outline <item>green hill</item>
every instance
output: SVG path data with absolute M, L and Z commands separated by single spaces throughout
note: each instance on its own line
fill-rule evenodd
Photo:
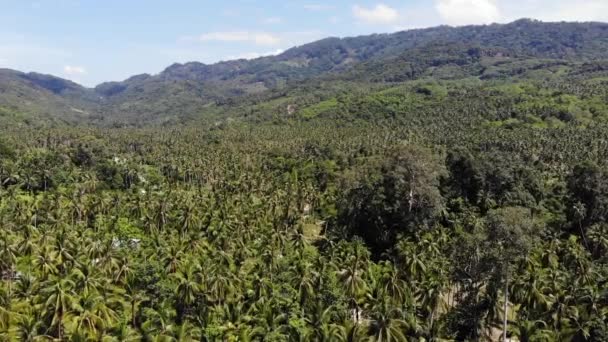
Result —
M 330 88 L 338 88 L 347 83 L 360 89 L 387 83 L 405 82 L 422 78 L 449 79 L 477 78 L 484 80 L 512 77 L 530 70 L 553 70 L 608 59 L 608 25 L 601 23 L 546 23 L 530 20 L 520 20 L 509 24 L 459 27 L 455 28 L 446 26 L 393 33 L 349 38 L 329 38 L 290 49 L 279 55 L 249 60 L 228 61 L 210 65 L 195 62 L 173 65 L 156 75 L 138 75 L 121 82 L 102 83 L 93 89 L 87 89 L 72 82 L 51 76 L 5 70 L 0 73 L 0 105 L 53 122 L 77 122 L 107 125 L 118 124 L 139 125 L 176 123 L 205 117 L 204 113 L 214 113 L 218 107 L 228 107 L 248 99 L 275 97 L 282 92 L 291 92 L 305 84 L 323 84 Z
M 498 341 L 503 332 L 512 341 L 608 342 L 608 25 L 597 23 L 543 23 L 525 20 L 505 25 L 446 27 L 343 39 L 332 38 L 292 49 L 278 56 L 205 65 L 198 63 L 176 64 L 157 75 L 141 75 L 89 89 L 56 77 L 3 70 L 0 74 L 0 341 Z

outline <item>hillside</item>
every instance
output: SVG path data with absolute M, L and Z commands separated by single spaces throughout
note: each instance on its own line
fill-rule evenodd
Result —
M 545 23 L 529 20 L 520 20 L 506 25 L 469 26 L 455 28 L 446 26 L 387 34 L 345 38 L 330 38 L 290 49 L 279 55 L 249 60 L 237 60 L 208 65 L 196 62 L 172 65 L 157 75 L 138 75 L 121 82 L 108 82 L 91 89 L 51 76 L 3 70 L 0 76 L 0 106 L 52 121 L 77 122 L 101 124 L 164 124 L 200 118 L 204 112 L 215 111 L 215 107 L 233 103 L 235 99 L 244 97 L 267 96 L 277 91 L 289 91 L 309 81 L 312 85 L 321 79 L 325 84 L 346 81 L 365 88 L 371 84 L 402 82 L 428 77 L 454 79 L 472 77 L 483 79 L 499 77 L 497 69 L 543 68 L 543 65 L 572 64 L 608 59 L 608 25 L 600 23 Z
M 608 57 L 606 24 L 546 23 L 524 20 L 505 25 L 444 27 L 346 39 L 331 38 L 289 50 L 278 56 L 205 65 L 200 63 L 175 64 L 157 75 L 136 75 L 122 82 L 107 82 L 91 90 L 54 76 L 0 70 L 0 341 L 373 341 L 377 342 L 472 341 L 543 341 L 608 342 Z
M 95 93 L 73 82 L 52 76 L 33 73 L 24 73 L 7 69 L 0 69 L 0 106 L 6 113 L 11 112 L 32 123 L 39 120 L 60 123 L 67 123 L 85 122 L 89 119 L 96 107 Z

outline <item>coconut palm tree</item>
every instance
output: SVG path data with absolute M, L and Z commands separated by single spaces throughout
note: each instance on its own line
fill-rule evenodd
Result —
M 177 286 L 175 289 L 176 303 L 175 308 L 177 315 L 177 323 L 181 325 L 184 321 L 184 317 L 195 301 L 201 291 L 201 284 L 203 280 L 199 278 L 197 273 L 198 265 L 191 263 L 185 268 L 173 274 L 177 282 Z
M 112 328 L 109 332 L 110 335 L 103 338 L 103 342 L 130 342 L 141 341 L 141 337 L 136 330 L 132 329 L 126 321 L 122 321 L 117 325 Z
M 516 336 L 521 342 L 538 342 L 553 341 L 555 340 L 555 336 L 548 327 L 546 323 L 542 321 L 530 321 L 525 320 L 519 321 L 512 327 L 512 334 Z
M 360 321 L 360 308 L 358 302 L 359 298 L 366 290 L 365 282 L 363 276 L 363 267 L 365 267 L 366 257 L 363 246 L 360 242 L 356 242 L 353 247 L 354 255 L 350 257 L 346 267 L 338 272 L 338 276 L 345 289 L 346 293 L 350 300 L 351 308 L 353 311 L 353 319 L 356 323 Z
M 154 338 L 160 338 L 165 339 L 169 338 L 171 331 L 173 328 L 173 324 L 175 317 L 175 312 L 167 303 L 163 303 L 159 310 L 155 310 L 151 308 L 147 308 L 144 310 L 145 316 L 149 318 L 143 323 L 141 327 L 143 338 L 147 339 Z
M 11 316 L 13 315 L 12 308 L 12 300 L 9 291 L 2 286 L 0 289 L 0 331 L 8 332 L 11 326 L 12 320 Z
M 42 333 L 43 325 L 43 318 L 39 316 L 40 312 L 36 312 L 32 310 L 24 313 L 18 316 L 16 326 L 16 330 L 15 335 L 19 341 L 35 342 L 47 340 L 52 340 L 52 337 L 49 336 Z
M 373 341 L 380 342 L 389 342 L 393 341 L 398 342 L 404 342 L 408 341 L 406 333 L 416 332 L 418 326 L 410 326 L 406 320 L 402 319 L 404 315 L 399 309 L 391 308 L 388 298 L 382 298 L 379 303 L 375 305 L 370 315 L 370 321 L 368 334 L 372 337 Z
M 53 328 L 52 335 L 60 339 L 64 338 L 65 328 L 65 324 L 70 318 L 74 310 L 75 298 L 74 290 L 75 286 L 74 282 L 68 278 L 53 277 L 47 281 L 42 285 L 41 293 L 43 300 L 44 315 L 47 319 L 46 322 L 50 328 Z
M 76 266 L 72 273 L 72 278 L 75 284 L 75 289 L 74 289 L 77 293 L 81 293 L 85 295 L 96 292 L 101 289 L 104 285 L 105 280 L 101 276 L 98 272 L 96 267 L 91 263 Z
M 72 327 L 72 332 L 78 332 L 84 336 L 96 339 L 100 339 L 100 337 L 107 328 L 113 322 L 108 322 L 99 314 L 106 311 L 105 304 L 102 297 L 94 292 L 87 292 L 75 300 L 73 306 L 74 316 L 71 323 Z

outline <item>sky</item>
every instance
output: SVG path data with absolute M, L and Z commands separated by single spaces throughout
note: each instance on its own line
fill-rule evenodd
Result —
M 331 36 L 342 37 L 391 32 L 442 25 L 458 26 L 472 24 L 506 23 L 521 18 L 531 18 L 547 21 L 608 21 L 608 0 L 358 0 L 354 1 L 238 0 L 212 1 L 208 0 L 0 0 L 0 68 L 5 68 L 46 73 L 69 79 L 87 86 L 93 86 L 105 81 L 118 81 L 140 73 L 158 73 L 171 64 L 193 61 L 208 63 L 240 58 L 252 58 L 280 53 L 288 48 Z

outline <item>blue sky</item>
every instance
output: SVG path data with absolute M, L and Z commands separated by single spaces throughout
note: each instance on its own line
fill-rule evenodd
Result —
M 354 1 L 226 0 L 222 1 L 190 0 L 0 0 L 0 67 L 48 73 L 67 78 L 88 86 L 111 80 L 121 80 L 138 73 L 157 73 L 174 62 L 198 61 L 208 63 L 237 58 L 252 58 L 263 55 L 279 53 L 288 48 L 330 36 L 341 37 L 433 26 L 441 24 L 457 25 L 507 22 L 523 17 L 552 21 L 608 21 L 608 0 L 414 0 Z

